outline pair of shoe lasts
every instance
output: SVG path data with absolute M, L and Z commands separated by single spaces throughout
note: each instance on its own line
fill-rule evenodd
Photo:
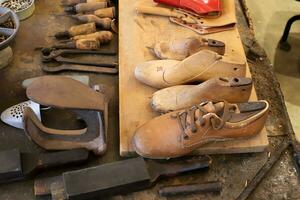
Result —
M 225 102 L 213 102 L 204 102 L 189 108 L 168 113 L 155 118 L 146 123 L 137 129 L 132 140 L 135 151 L 140 155 L 147 158 L 156 159 L 165 159 L 183 156 L 190 153 L 206 144 L 229 140 L 245 138 L 251 137 L 258 134 L 263 128 L 266 121 L 269 105 L 267 101 L 262 101 L 242 103 L 238 103 L 234 104 Z
M 158 89 L 179 85 L 190 83 L 198 82 L 202 82 L 213 78 L 220 77 L 245 77 L 246 73 L 246 62 L 236 62 L 226 57 L 209 50 L 202 50 L 188 57 L 182 61 L 174 60 L 154 60 L 143 63 L 137 66 L 135 70 L 135 77 L 141 82 L 145 84 Z

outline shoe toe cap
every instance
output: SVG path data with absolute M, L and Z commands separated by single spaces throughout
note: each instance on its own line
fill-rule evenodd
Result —
M 172 123 L 174 122 L 169 123 L 159 117 L 158 117 L 137 129 L 132 140 L 133 146 L 136 152 L 140 155 L 147 158 L 158 159 L 163 159 L 176 157 L 180 156 L 185 152 L 181 146 L 180 139 L 180 132 L 176 128 L 177 124 Z M 160 125 L 156 124 L 159 123 Z
M 148 61 L 140 64 L 135 68 L 135 77 L 141 82 L 147 85 L 157 88 L 163 88 L 168 86 L 168 85 L 165 81 L 163 76 L 166 69 L 175 65 L 179 62 L 178 61 L 172 60 L 156 60 L 152 61 Z

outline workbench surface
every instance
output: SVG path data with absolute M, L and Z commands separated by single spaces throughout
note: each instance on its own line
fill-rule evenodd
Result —
M 54 40 L 54 32 L 63 30 L 76 23 L 70 18 L 54 15 L 63 11 L 59 4 L 60 0 L 37 0 L 36 9 L 32 17 L 22 22 L 17 36 L 12 45 L 14 53 L 14 59 L 11 65 L 4 69 L 0 70 L 0 89 L 1 93 L 0 104 L 0 112 L 11 106 L 26 100 L 25 90 L 21 86 L 22 80 L 44 74 L 40 68 L 39 51 L 35 51 L 35 47 L 50 46 Z M 206 181 L 220 180 L 223 184 L 223 190 L 220 195 L 188 195 L 184 199 L 191 199 L 234 199 L 243 189 L 247 180 L 251 180 L 258 170 L 268 158 L 268 151 L 261 153 L 226 155 L 220 155 L 212 156 L 213 162 L 210 171 L 199 172 L 163 180 L 151 189 L 123 196 L 114 197 L 110 199 L 152 199 L 166 199 L 158 197 L 157 190 L 160 186 L 183 183 L 200 183 Z M 241 5 L 236 1 L 239 28 L 247 57 L 251 60 L 250 68 L 256 87 L 258 98 L 268 100 L 271 105 L 270 115 L 266 127 L 269 134 L 281 135 L 284 133 L 289 134 L 293 132 L 287 115 L 280 89 L 269 62 L 263 50 L 257 45 L 249 28 L 245 17 L 241 9 Z M 252 195 L 250 199 L 300 199 L 300 191 L 299 182 L 289 153 L 285 153 L 272 170 Z M 110 105 L 109 119 L 108 152 L 102 157 L 98 158 L 91 156 L 89 163 L 81 166 L 77 166 L 54 170 L 42 173 L 38 177 L 54 176 L 66 171 L 95 165 L 122 159 L 119 155 L 119 147 L 118 76 L 83 73 L 89 75 L 92 83 L 98 83 L 107 84 L 115 94 Z M 40 152 L 43 150 L 30 141 L 22 131 L 0 123 L 0 150 L 17 148 L 24 152 Z M 33 179 L 32 180 L 0 185 L 0 200 L 28 200 L 35 199 L 33 192 Z M 284 136 L 269 137 L 271 151 L 280 142 Z M 116 38 L 109 48 L 114 48 L 118 45 Z M 173 199 L 183 199 L 181 196 Z

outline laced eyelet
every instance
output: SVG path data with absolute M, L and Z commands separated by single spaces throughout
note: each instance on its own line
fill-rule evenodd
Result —
M 184 135 L 183 139 L 184 137 L 184 140 L 188 140 L 189 138 L 189 136 L 188 135 Z

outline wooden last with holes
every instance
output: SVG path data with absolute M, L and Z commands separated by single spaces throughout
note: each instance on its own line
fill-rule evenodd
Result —
M 164 17 L 149 15 L 137 14 L 135 10 L 135 5 L 140 4 L 144 5 L 155 6 L 152 0 L 123 0 L 119 2 L 119 34 L 120 32 L 119 44 L 120 80 L 119 79 L 120 97 L 120 152 L 121 156 L 133 156 L 135 153 L 131 143 L 133 134 L 137 128 L 146 122 L 159 115 L 151 109 L 150 102 L 152 94 L 157 90 L 141 83 L 135 79 L 134 70 L 137 64 L 150 60 L 156 59 L 148 49 L 155 43 L 161 41 L 166 41 L 175 39 L 200 35 L 193 31 L 170 22 L 168 18 Z M 265 127 L 259 134 L 251 138 L 207 144 L 200 148 L 196 153 L 203 154 L 245 153 L 252 152 L 263 152 L 268 145 L 268 139 Z M 211 34 L 203 36 L 225 42 L 226 46 L 225 55 L 231 56 L 236 59 L 247 61 L 238 30 L 236 27 L 234 29 L 218 33 Z M 223 12 L 222 18 L 229 13 L 235 14 L 235 5 L 233 0 L 222 0 Z M 257 98 L 254 87 L 249 101 L 255 101 Z M 251 77 L 248 65 L 247 67 L 247 77 Z

